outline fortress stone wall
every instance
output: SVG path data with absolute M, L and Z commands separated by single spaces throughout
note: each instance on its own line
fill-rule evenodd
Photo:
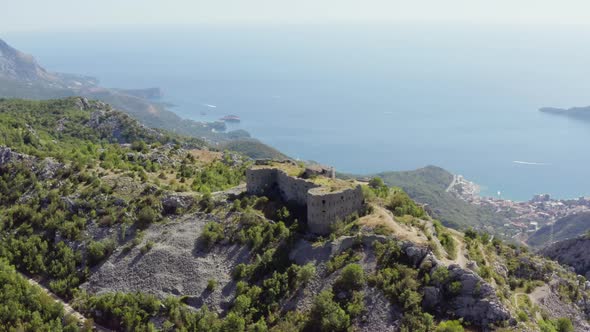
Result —
M 364 200 L 361 187 L 359 185 L 354 188 L 350 188 L 339 191 L 331 192 L 325 192 L 325 188 L 311 189 L 308 194 L 307 203 L 308 226 L 315 233 L 322 234 L 326 234 L 330 232 L 330 228 L 333 223 L 338 220 L 343 220 L 347 217 L 356 212 L 360 212 L 363 206 Z
M 307 210 L 307 222 L 311 231 L 318 234 L 328 234 L 333 223 L 342 220 L 356 212 L 360 212 L 363 206 L 364 199 L 360 186 L 333 191 L 308 180 L 287 175 L 284 171 L 277 168 L 254 168 L 246 171 L 247 189 L 248 194 L 259 195 L 278 194 L 282 200 L 299 205 Z

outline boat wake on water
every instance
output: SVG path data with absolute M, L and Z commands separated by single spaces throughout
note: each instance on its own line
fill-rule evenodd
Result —
M 525 165 L 542 166 L 546 166 L 550 164 L 546 163 L 536 162 L 520 161 L 513 161 L 513 163 Z

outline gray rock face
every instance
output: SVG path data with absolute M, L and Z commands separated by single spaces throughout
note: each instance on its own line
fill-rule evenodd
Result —
M 399 331 L 399 327 L 402 316 L 402 311 L 391 304 L 390 302 L 380 290 L 373 288 L 366 289 L 365 304 L 366 313 L 359 324 L 358 330 L 370 332 L 377 331 Z
M 43 162 L 39 171 L 39 175 L 42 180 L 53 178 L 57 175 L 58 171 L 64 168 L 64 164 L 57 162 L 55 159 L 51 158 L 45 158 Z
M 551 272 L 546 270 L 544 265 L 540 261 L 533 260 L 527 257 L 519 257 L 519 263 L 518 268 L 514 271 L 514 275 L 519 278 L 538 280 L 545 280 L 550 273 Z
M 186 195 L 171 193 L 164 197 L 163 197 L 161 201 L 164 213 L 176 213 L 181 210 L 185 211 L 191 208 L 196 202 L 195 196 L 190 195 Z
M 583 275 L 587 278 L 590 278 L 590 255 L 588 254 L 590 251 L 590 237 L 586 236 L 582 236 L 577 238 L 561 241 L 554 244 L 540 251 L 539 253 L 545 256 L 555 260 L 564 265 L 573 267 L 578 274 Z
M 424 288 L 423 293 L 423 300 L 422 304 L 424 308 L 428 310 L 432 310 L 439 306 L 443 299 L 443 295 L 440 289 L 436 287 L 432 286 L 428 286 Z
M 477 326 L 484 326 L 509 320 L 511 317 L 510 313 L 497 296 L 493 287 L 471 270 L 466 270 L 457 265 L 446 266 L 436 258 L 428 248 L 411 242 L 401 242 L 400 246 L 407 262 L 415 267 L 428 271 L 432 274 L 437 268 L 449 269 L 449 279 L 442 284 L 424 287 L 422 291 L 423 299 L 422 306 L 430 312 L 439 312 L 442 316 L 450 313 L 451 317 L 461 318 Z M 290 258 L 298 264 L 305 264 L 309 262 L 325 262 L 332 256 L 348 249 L 357 244 L 361 244 L 366 248 L 371 248 L 374 241 L 385 242 L 389 237 L 378 235 L 363 235 L 359 237 L 342 237 L 332 242 L 327 243 L 322 246 L 315 246 L 309 241 L 301 240 L 290 254 Z M 460 281 L 461 287 L 458 293 L 452 294 L 449 290 L 450 283 Z
M 162 298 L 172 295 L 186 295 L 190 304 L 197 308 L 206 303 L 213 311 L 227 309 L 235 294 L 235 283 L 230 273 L 237 264 L 248 262 L 249 254 L 247 247 L 236 245 L 219 245 L 209 252 L 201 251 L 196 244 L 204 226 L 207 222 L 216 220 L 212 215 L 197 214 L 185 219 L 163 224 L 153 225 L 146 230 L 144 242 L 127 252 L 119 248 L 99 267 L 82 287 L 88 291 L 100 293 L 117 291 L 132 292 L 139 291 L 153 294 Z M 219 286 L 212 292 L 207 290 L 207 284 L 210 279 L 216 280 Z M 152 241 L 156 244 L 148 252 L 142 253 L 141 249 L 147 241 Z
M 448 308 L 454 315 L 479 326 L 483 326 L 508 320 L 512 317 L 509 312 L 500 301 L 497 297 L 493 287 L 472 271 L 462 269 L 457 265 L 451 265 L 449 268 L 450 278 L 451 282 L 459 281 L 461 284 L 461 288 L 458 294 L 449 301 L 447 301 Z
M 588 311 L 588 304 L 590 301 L 586 298 L 582 298 L 577 304 L 565 302 L 561 299 L 559 288 L 563 281 L 560 276 L 554 276 L 549 285 L 538 288 L 530 295 L 535 299 L 536 304 L 543 310 L 548 313 L 549 317 L 554 318 L 566 317 L 570 319 L 574 325 L 575 331 L 590 331 L 590 326 L 588 319 L 590 311 Z M 585 315 L 582 313 L 586 310 Z
M 22 161 L 32 158 L 28 156 L 23 154 L 17 153 L 13 151 L 9 148 L 0 146 L 0 166 L 5 165 L 5 164 L 17 161 Z
M 405 253 L 411 265 L 417 268 L 427 255 L 429 253 L 429 249 L 425 247 L 417 245 L 411 242 L 403 242 L 401 246 L 402 249 Z

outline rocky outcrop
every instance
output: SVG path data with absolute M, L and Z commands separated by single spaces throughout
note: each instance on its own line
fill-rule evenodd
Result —
M 48 179 L 53 178 L 56 176 L 59 171 L 65 167 L 65 165 L 52 158 L 45 158 L 41 164 L 38 174 L 40 178 L 40 179 L 44 180 Z
M 436 312 L 439 316 L 453 318 L 460 318 L 477 326 L 487 326 L 491 324 L 500 324 L 511 319 L 511 314 L 497 296 L 493 287 L 473 271 L 461 268 L 458 264 L 447 266 L 437 259 L 428 247 L 408 241 L 399 242 L 404 263 L 432 274 L 438 269 L 448 269 L 448 279 L 442 282 L 427 286 L 422 289 L 423 300 L 422 304 L 425 310 L 432 312 Z M 312 262 L 317 264 L 328 261 L 331 257 L 356 246 L 361 246 L 365 248 L 372 248 L 374 241 L 385 242 L 392 238 L 380 235 L 369 234 L 357 236 L 345 236 L 320 246 L 315 245 L 309 241 L 301 240 L 290 253 L 290 258 L 298 264 L 304 264 Z M 459 285 L 458 289 L 452 289 L 451 284 L 455 283 Z
M 551 274 L 550 270 L 540 261 L 531 258 L 531 257 L 524 256 L 519 258 L 519 263 L 516 269 L 513 273 L 514 276 L 518 278 L 528 279 L 535 280 L 546 280 L 547 276 Z
M 586 236 L 582 236 L 577 238 L 561 241 L 556 243 L 538 252 L 542 255 L 557 261 L 561 264 L 573 267 L 577 274 L 583 275 L 587 278 L 590 278 L 590 255 L 588 254 L 590 251 L 590 237 Z
M 567 282 L 558 275 L 554 275 L 550 282 L 542 286 L 535 289 L 530 295 L 533 302 L 543 310 L 550 317 L 554 319 L 564 317 L 569 318 L 572 322 L 576 331 L 590 331 L 590 325 L 588 319 L 590 316 L 590 300 L 585 295 L 576 303 L 563 300 L 560 290 L 561 287 L 569 287 Z M 586 288 L 582 285 L 582 289 Z
M 27 160 L 29 160 L 33 157 L 15 152 L 11 149 L 7 147 L 0 146 L 0 166 L 13 162 L 17 162 Z
M 472 271 L 463 269 L 456 265 L 451 265 L 449 268 L 449 283 L 460 282 L 461 287 L 456 295 L 446 302 L 453 315 L 480 326 L 484 326 L 509 320 L 511 316 L 509 312 L 500 301 L 497 296 L 493 287 Z
M 64 164 L 58 162 L 52 158 L 46 158 L 42 160 L 26 154 L 18 153 L 7 147 L 0 146 L 0 167 L 1 167 L 10 163 L 23 162 L 42 180 L 46 180 L 55 177 L 60 169 L 65 168 Z
M 182 211 L 186 211 L 196 204 L 196 199 L 193 195 L 174 193 L 170 193 L 163 197 L 161 200 L 163 211 L 166 214 L 174 214 L 178 213 Z

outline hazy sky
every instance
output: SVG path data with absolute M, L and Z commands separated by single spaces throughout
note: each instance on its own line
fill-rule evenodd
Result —
M 88 28 L 127 24 L 175 24 L 230 23 L 252 22 L 257 23 L 316 23 L 381 21 L 389 22 L 420 21 L 471 22 L 513 24 L 517 23 L 556 24 L 585 24 L 590 22 L 590 0 L 382 0 L 183 0 L 0 0 L 0 32 L 28 30 L 75 28 Z

